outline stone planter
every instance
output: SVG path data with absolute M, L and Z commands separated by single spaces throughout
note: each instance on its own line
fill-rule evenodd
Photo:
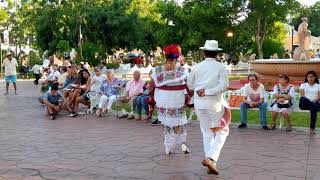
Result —
M 297 61 L 281 59 L 277 60 L 256 60 L 251 62 L 251 65 L 254 71 L 258 74 L 261 79 L 266 80 L 277 80 L 279 75 L 281 74 L 285 74 L 289 76 L 291 80 L 301 81 L 304 80 L 305 76 L 308 71 L 313 70 L 317 72 L 317 74 L 320 74 L 320 59 L 311 60 L 303 61 Z

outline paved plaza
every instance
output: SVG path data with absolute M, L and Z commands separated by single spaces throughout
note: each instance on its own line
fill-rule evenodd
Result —
M 218 165 L 220 176 L 207 175 L 206 170 L 200 163 L 203 158 L 202 138 L 198 122 L 194 122 L 189 127 L 188 144 L 192 154 L 184 155 L 178 147 L 171 156 L 166 156 L 164 152 L 162 130 L 161 126 L 153 127 L 147 124 L 130 120 L 118 120 L 111 114 L 102 119 L 98 119 L 93 115 L 81 115 L 76 119 L 67 117 L 65 113 L 57 117 L 55 121 L 49 120 L 36 98 L 41 94 L 31 81 L 18 82 L 19 95 L 4 96 L 4 83 L 1 81 L 0 90 L 0 179 L 25 179 L 29 180 L 52 179 L 72 179 L 77 180 L 102 179 L 107 180 L 111 179 L 180 180 L 196 180 L 200 179 L 207 180 L 223 179 L 246 180 L 294 180 L 311 179 L 316 180 L 320 179 L 320 135 L 310 136 L 303 129 L 287 132 L 278 130 L 272 131 L 264 131 L 254 127 L 239 131 L 235 126 L 231 126 L 231 132 L 221 155 Z

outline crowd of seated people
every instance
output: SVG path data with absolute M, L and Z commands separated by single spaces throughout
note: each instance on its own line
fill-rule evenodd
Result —
M 136 121 L 151 122 L 154 109 L 156 105 L 153 97 L 155 89 L 155 85 L 151 77 L 149 82 L 142 81 L 140 71 L 134 71 L 133 76 L 133 80 L 126 82 L 114 77 L 114 73 L 112 69 L 106 69 L 105 66 L 101 67 L 95 67 L 91 75 L 87 68 L 88 66 L 73 64 L 67 67 L 60 67 L 56 65 L 44 68 L 46 76 L 38 82 L 43 86 L 49 86 L 41 101 L 46 107 L 51 119 L 55 119 L 57 113 L 63 109 L 70 112 L 70 117 L 77 117 L 80 103 L 84 105 L 89 109 L 91 105 L 90 100 L 90 95 L 93 91 L 100 96 L 97 102 L 96 113 L 97 117 L 101 117 L 112 110 L 114 104 L 117 104 L 116 108 L 120 107 L 121 114 L 119 118 L 135 119 Z M 247 111 L 251 108 L 258 108 L 260 112 L 260 119 L 262 128 L 266 130 L 272 130 L 276 129 L 276 120 L 280 112 L 286 123 L 286 131 L 292 131 L 290 115 L 293 110 L 294 86 L 290 84 L 290 78 L 286 75 L 279 75 L 279 83 L 274 86 L 272 93 L 272 103 L 268 104 L 264 96 L 266 90 L 255 74 L 248 76 L 248 83 L 243 88 L 243 93 L 242 102 L 240 106 L 240 111 L 241 123 L 238 128 L 247 128 Z M 318 77 L 316 71 L 309 71 L 306 75 L 305 82 L 300 85 L 299 90 L 300 95 L 299 106 L 301 110 L 310 110 L 310 133 L 314 135 L 316 125 L 317 113 L 320 109 L 320 87 Z M 271 112 L 271 121 L 270 126 L 267 126 L 267 115 L 268 108 Z M 162 123 L 156 120 L 151 123 L 156 124 Z M 119 92 L 124 89 L 123 95 Z
M 100 97 L 97 102 L 96 113 L 97 117 L 101 117 L 112 110 L 113 105 L 116 103 L 121 107 L 121 114 L 120 119 L 126 118 L 131 119 L 142 120 L 145 122 L 151 122 L 153 111 L 155 104 L 153 96 L 155 86 L 153 81 L 144 82 L 139 71 L 135 71 L 133 74 L 133 79 L 125 84 L 122 80 L 115 77 L 112 69 L 105 70 L 106 74 L 102 73 L 102 67 L 95 67 L 91 76 L 90 71 L 82 64 L 79 66 L 73 64 L 67 67 L 54 65 L 50 69 L 50 65 L 44 69 L 45 73 L 45 78 L 40 80 L 41 86 L 48 86 L 44 93 L 46 94 L 39 99 L 46 107 L 51 120 L 56 119 L 56 114 L 64 109 L 69 112 L 69 117 L 77 117 L 80 103 L 84 105 L 89 109 L 91 105 L 90 99 L 93 92 Z M 122 97 L 120 94 L 121 89 L 125 89 L 124 95 Z M 155 124 L 160 124 L 157 120 L 152 123 Z M 129 113 L 125 110 L 125 109 L 129 109 Z
M 243 100 L 240 106 L 241 124 L 237 127 L 242 128 L 247 128 L 247 110 L 251 108 L 259 108 L 260 118 L 261 124 L 263 129 L 268 130 L 272 130 L 276 129 L 276 120 L 280 112 L 286 123 L 286 131 L 292 131 L 292 127 L 290 118 L 290 114 L 293 110 L 294 107 L 293 100 L 295 96 L 294 86 L 290 84 L 290 78 L 286 75 L 279 75 L 279 83 L 274 86 L 272 93 L 272 98 L 273 100 L 271 104 L 268 104 L 264 96 L 265 90 L 263 84 L 259 80 L 257 76 L 253 74 L 248 76 L 249 83 L 244 86 L 243 91 Z M 310 110 L 310 134 L 315 134 L 316 122 L 317 118 L 317 114 L 320 110 L 320 87 L 318 77 L 316 71 L 310 71 L 306 74 L 304 83 L 301 84 L 299 88 L 300 99 L 299 100 L 299 108 L 302 110 Z M 268 107 L 270 109 L 272 118 L 271 123 L 269 127 L 267 125 L 267 119 L 266 115 Z

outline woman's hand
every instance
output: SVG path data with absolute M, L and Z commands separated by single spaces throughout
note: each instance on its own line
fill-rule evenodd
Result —
M 197 91 L 198 96 L 200 97 L 204 97 L 205 95 L 205 90 L 203 89 L 201 89 Z

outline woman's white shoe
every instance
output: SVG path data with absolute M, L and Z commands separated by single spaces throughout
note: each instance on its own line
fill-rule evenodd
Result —
M 181 147 L 182 151 L 183 152 L 186 154 L 189 154 L 190 152 L 186 145 L 184 144 L 183 143 Z
M 170 149 L 168 148 L 166 148 L 166 155 L 170 155 L 171 153 Z

